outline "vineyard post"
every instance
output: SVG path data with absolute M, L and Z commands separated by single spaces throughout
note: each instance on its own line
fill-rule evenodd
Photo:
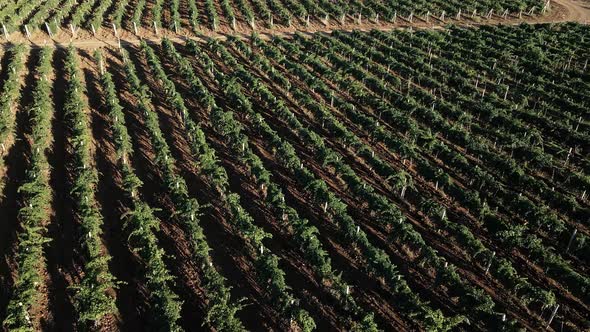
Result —
M 503 19 L 507 19 L 508 13 L 508 9 L 505 9 L 502 15 Z
M 486 267 L 485 274 L 487 275 L 492 264 L 494 258 L 496 254 L 495 250 L 493 253 L 492 251 L 492 255 Z
M 519 19 L 522 19 L 523 10 L 521 9 L 520 8 L 519 15 Z
M 341 25 L 344 25 L 345 23 L 345 14 L 342 14 L 340 18 Z
M 93 33 L 93 36 L 96 37 L 96 32 L 95 28 L 93 24 L 91 24 L 91 29 Z
M 139 35 L 138 32 L 137 26 L 136 22 L 133 22 L 133 26 L 136 37 L 137 36 Z
M 472 13 L 471 18 L 474 19 L 477 14 L 477 9 L 474 9 Z
M 174 24 L 175 33 L 178 34 L 178 25 L 176 20 L 175 19 Z
M 575 237 L 577 233 L 577 227 L 572 233 L 571 237 L 570 238 L 565 252 L 568 253 Z
M 375 19 L 375 21 L 378 25 L 379 21 L 379 14 L 377 13 Z
M 48 34 L 52 39 L 53 35 L 52 32 L 48 23 L 46 22 L 45 21 L 45 26 Z
M 456 20 L 460 20 L 461 18 L 461 9 L 459 9 L 457 15 L 456 16 Z
M 231 23 L 233 31 L 234 30 L 236 30 L 236 19 L 235 17 L 236 16 L 232 17 L 232 23 Z
M 573 149 L 574 148 L 570 148 L 567 155 L 565 160 L 564 163 L 564 167 L 567 164 L 572 153 Z
M 445 20 L 446 11 L 443 10 L 439 19 L 440 19 L 440 21 L 444 22 Z
M 392 22 L 395 24 L 397 20 L 397 11 L 394 11 L 394 13 L 393 17 Z
M 507 86 L 504 97 L 504 101 L 508 100 L 507 99 L 508 94 L 509 90 L 509 86 Z
M 413 11 L 409 14 L 408 19 L 408 20 L 411 24 L 413 22 L 413 18 L 414 14 Z
M 117 28 L 115 23 L 112 23 L 112 25 L 115 37 L 118 37 L 118 33 Z
M 492 16 L 494 11 L 495 10 L 491 9 L 490 10 L 487 15 L 486 17 L 487 19 L 491 19 Z
M 159 34 L 157 25 L 156 21 L 153 22 L 154 30 L 155 34 L 157 35 Z
M 546 10 L 550 10 L 550 0 L 547 0 L 544 5 L 542 10 L 542 14 L 544 14 L 548 11 Z
M 359 25 L 362 24 L 362 14 L 360 13 L 358 13 L 358 23 Z
M 430 11 L 429 10 L 426 14 L 425 20 L 427 24 L 428 22 L 429 24 L 429 19 L 431 15 Z
M 531 16 L 534 14 L 535 8 L 534 6 L 529 10 L 528 15 Z
M 27 25 L 24 25 L 25 31 L 28 38 L 32 37 L 31 36 L 30 32 Z
M 9 38 L 8 34 L 7 29 L 4 23 L 2 23 L 3 31 L 4 35 L 6 40 L 10 39 Z
M 310 15 L 307 15 L 306 20 L 306 26 L 309 26 L 310 24 Z
M 76 34 L 75 27 L 71 24 L 69 24 L 72 35 L 72 37 L 75 37 L 75 32 Z
M 549 328 L 558 310 L 560 306 L 561 305 L 557 304 L 551 315 L 547 325 L 546 328 L 547 329 Z

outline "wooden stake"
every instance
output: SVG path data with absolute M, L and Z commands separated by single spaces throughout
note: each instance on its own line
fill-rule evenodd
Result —
M 577 233 L 577 227 L 572 233 L 571 237 L 570 238 L 565 252 L 568 253 L 575 237 Z
M 31 36 L 30 32 L 27 25 L 24 25 L 24 26 L 26 33 L 27 37 L 30 38 Z
M 564 163 L 564 167 L 567 164 L 572 153 L 573 149 L 574 148 L 570 148 L 566 157 L 566 159 Z
M 492 256 L 489 261 L 486 268 L 485 273 L 487 275 L 492 264 L 494 258 L 496 254 L 495 250 L 492 254 Z
M 136 22 L 133 22 L 133 26 L 135 35 L 137 36 L 139 35 L 138 32 L 137 26 Z
M 115 37 L 118 37 L 118 33 L 117 28 L 115 23 L 112 23 L 112 25 Z
M 547 11 L 548 10 L 550 9 L 550 0 L 547 0 L 544 5 L 542 10 L 542 14 L 545 14 Z
M 45 21 L 45 26 L 48 34 L 52 39 L 53 35 L 48 23 L 46 22 Z
M 8 32 L 6 27 L 4 23 L 2 23 L 3 31 L 6 41 L 7 40 L 9 39 Z
M 560 306 L 561 305 L 557 304 L 551 315 L 547 325 L 546 328 L 547 329 L 549 328 L 558 310 Z

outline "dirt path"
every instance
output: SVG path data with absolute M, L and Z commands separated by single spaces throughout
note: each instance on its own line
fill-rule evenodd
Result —
M 299 28 L 290 28 L 282 26 L 276 26 L 272 29 L 259 27 L 255 31 L 263 38 L 271 38 L 275 36 L 283 36 L 287 37 L 297 32 L 301 33 L 330 32 L 334 30 L 350 31 L 355 30 L 388 30 L 413 28 L 418 29 L 441 29 L 450 24 L 462 26 L 495 25 L 515 25 L 523 23 L 538 24 L 546 23 L 575 22 L 586 24 L 590 24 L 590 0 L 551 0 L 550 10 L 546 14 L 529 16 L 524 14 L 520 18 L 518 14 L 512 14 L 505 18 L 495 14 L 489 19 L 479 16 L 472 18 L 468 15 L 463 15 L 459 20 L 455 17 L 443 20 L 433 17 L 427 20 L 422 18 L 416 18 L 411 22 L 400 17 L 395 23 L 382 21 L 378 22 L 370 21 L 366 19 L 359 23 L 350 18 L 347 22 L 343 24 L 331 21 L 327 24 L 316 22 L 307 27 Z M 103 29 L 94 36 L 90 31 L 78 30 L 74 39 L 70 30 L 63 29 L 56 33 L 50 38 L 45 32 L 37 31 L 29 38 L 19 33 L 14 33 L 9 36 L 9 40 L 3 39 L 0 44 L 4 47 L 10 47 L 16 43 L 27 43 L 34 47 L 51 46 L 61 48 L 66 47 L 72 44 L 77 48 L 88 49 L 94 49 L 107 46 L 116 47 L 129 44 L 138 45 L 140 38 L 157 43 L 163 35 L 175 42 L 182 42 L 187 39 L 201 40 L 210 37 L 225 39 L 231 34 L 247 38 L 254 32 L 251 28 L 240 24 L 238 30 L 232 33 L 207 31 L 197 35 L 187 30 L 182 30 L 178 33 L 160 28 L 158 36 L 151 30 L 142 28 L 138 30 L 139 36 L 130 31 L 119 29 L 116 37 L 112 30 Z
M 590 22 L 590 1 L 586 0 L 553 0 L 558 4 L 563 7 L 566 14 L 562 20 L 562 22 L 568 21 L 573 22 L 577 22 L 587 24 Z

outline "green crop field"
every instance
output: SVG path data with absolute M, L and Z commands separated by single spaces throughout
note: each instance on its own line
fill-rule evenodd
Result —
M 37 1 L 11 1 L 0 5 L 5 32 L 0 61 L 0 320 L 4 331 L 580 331 L 590 330 L 590 28 L 582 20 L 588 14 L 571 2 L 511 1 L 322 1 L 300 0 L 146 1 Z M 134 28 L 150 29 L 152 24 L 161 31 L 134 33 Z M 232 21 L 249 27 L 232 29 Z

